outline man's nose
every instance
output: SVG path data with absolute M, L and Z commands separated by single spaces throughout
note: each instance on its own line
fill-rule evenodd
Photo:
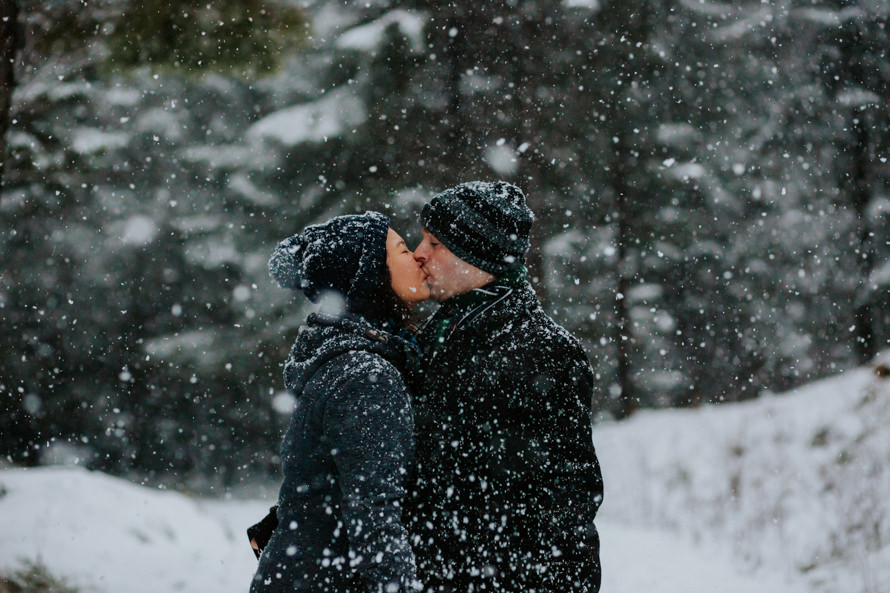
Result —
M 422 264 L 427 260 L 427 255 L 426 251 L 425 242 L 421 242 L 415 249 L 413 255 L 414 259 Z

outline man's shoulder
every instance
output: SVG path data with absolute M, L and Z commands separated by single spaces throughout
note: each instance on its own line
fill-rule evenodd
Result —
M 509 308 L 505 308 L 501 313 L 502 317 L 498 319 L 498 323 L 506 333 L 522 337 L 526 341 L 533 342 L 564 343 L 568 345 L 580 346 L 578 340 L 566 329 L 545 312 L 538 300 L 533 294 L 524 296 L 525 306 Z
M 551 353 L 565 358 L 566 362 L 580 360 L 587 362 L 587 356 L 579 340 L 566 329 L 541 310 L 533 311 L 526 317 L 518 319 L 509 341 L 520 351 L 529 351 Z
M 586 358 L 580 343 L 571 333 L 545 313 L 536 295 L 529 285 L 509 289 L 507 294 L 497 295 L 490 301 L 484 302 L 467 314 L 465 319 L 451 319 L 454 327 L 443 336 L 437 336 L 438 324 L 443 320 L 437 315 L 433 315 L 420 335 L 421 343 L 427 345 L 437 337 L 447 344 L 448 349 L 466 355 L 472 353 L 492 353 L 505 348 L 517 353 L 557 350 Z
M 485 341 L 494 353 L 510 353 L 521 358 L 529 358 L 543 355 L 552 362 L 559 357 L 567 364 L 574 362 L 588 363 L 587 355 L 578 339 L 546 313 L 536 299 L 525 303 L 529 306 L 509 308 L 501 311 L 486 326 L 487 336 Z

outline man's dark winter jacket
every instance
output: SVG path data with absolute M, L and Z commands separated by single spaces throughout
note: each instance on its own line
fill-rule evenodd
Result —
M 602 499 L 603 483 L 591 435 L 590 408 L 594 376 L 579 342 L 543 313 L 531 288 L 524 280 L 503 286 L 498 282 L 446 301 L 422 331 L 423 377 L 416 403 L 417 467 L 406 511 L 417 557 L 418 573 L 427 591 L 520 593 L 561 592 L 596 593 L 600 585 L 599 540 L 593 521 Z
M 296 408 L 281 448 L 284 479 L 278 501 L 278 525 L 262 555 L 250 593 L 307 592 L 407 592 L 416 579 L 414 559 L 401 516 L 405 474 L 413 458 L 413 411 L 404 379 L 416 365 L 416 348 L 403 339 L 372 326 L 358 316 L 348 316 L 338 321 L 313 314 L 299 335 L 284 368 L 287 388 L 296 396 Z

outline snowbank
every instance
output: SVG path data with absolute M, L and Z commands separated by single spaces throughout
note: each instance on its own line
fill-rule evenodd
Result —
M 225 503 L 193 500 L 179 493 L 154 490 L 84 469 L 55 467 L 32 470 L 7 470 L 0 473 L 0 525 L 4 526 L 0 544 L 0 572 L 20 567 L 22 559 L 41 560 L 56 576 L 63 576 L 82 589 L 113 593 L 156 593 L 160 591 L 198 593 L 244 593 L 248 588 L 256 563 L 242 528 L 262 517 L 269 508 L 265 502 L 254 501 Z
M 806 578 L 815 591 L 890 591 L 890 506 L 886 497 L 890 487 L 890 383 L 867 368 L 824 380 L 785 395 L 764 397 L 747 403 L 688 410 L 642 412 L 626 423 L 596 426 L 594 437 L 606 484 L 603 516 L 624 524 L 664 528 L 693 537 L 704 545 L 728 548 L 749 568 L 780 569 L 790 576 Z
M 54 576 L 65 578 L 86 593 L 144 593 L 160 591 L 246 593 L 256 564 L 244 535 L 244 528 L 266 513 L 268 503 L 252 501 L 196 501 L 178 493 L 156 491 L 87 470 L 55 467 L 35 470 L 9 470 L 0 475 L 0 524 L 5 527 L 0 543 L 0 573 L 21 567 L 24 560 L 40 560 Z M 741 575 L 726 549 L 703 550 L 681 535 L 644 528 L 632 528 L 604 520 L 598 523 L 604 547 L 602 557 L 604 568 L 603 593 L 750 593 L 803 593 L 807 591 L 777 574 Z
M 622 424 L 597 425 L 594 436 L 607 486 L 599 521 L 604 569 L 603 593 L 745 593 L 883 593 L 890 590 L 890 508 L 885 497 L 890 488 L 890 381 L 886 378 L 879 378 L 868 368 L 819 382 L 784 396 L 765 396 L 754 402 L 696 409 L 642 412 Z M 183 494 L 148 488 L 80 468 L 54 467 L 31 470 L 11 469 L 0 471 L 0 573 L 20 567 L 24 560 L 38 560 L 85 591 L 101 593 L 153 593 L 160 591 L 199 593 L 245 593 L 256 565 L 243 530 L 266 513 L 270 501 L 193 499 Z

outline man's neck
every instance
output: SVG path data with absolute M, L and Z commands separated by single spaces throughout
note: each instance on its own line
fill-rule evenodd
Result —
M 525 267 L 522 266 L 499 277 L 489 274 L 490 281 L 476 285 L 462 293 L 453 295 L 441 303 L 443 304 L 453 302 L 462 302 L 478 298 L 485 288 L 495 285 L 503 285 L 511 287 L 518 287 L 525 283 L 527 271 Z
M 456 298 L 488 285 L 497 280 L 496 276 L 478 269 L 460 271 L 460 281 L 456 284 L 457 290 L 447 298 L 442 301 L 443 302 Z

